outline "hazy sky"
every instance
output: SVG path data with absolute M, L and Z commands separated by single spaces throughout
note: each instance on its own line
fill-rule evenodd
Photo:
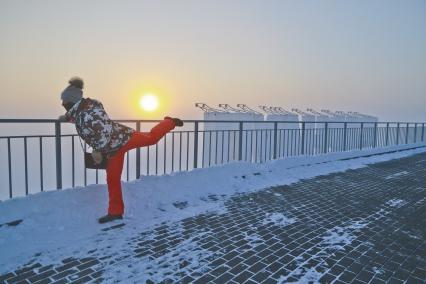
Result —
M 55 118 L 63 112 L 58 96 L 71 76 L 78 75 L 86 81 L 85 96 L 100 99 L 112 117 L 116 119 L 153 117 L 138 109 L 137 101 L 141 94 L 150 91 L 160 95 L 162 107 L 154 116 L 158 118 L 168 114 L 190 118 L 201 118 L 201 112 L 194 108 L 194 102 L 204 102 L 211 105 L 244 103 L 254 107 L 261 104 L 281 106 L 288 109 L 292 107 L 358 111 L 378 115 L 383 120 L 426 121 L 426 1 L 403 0 L 309 1 L 262 0 L 166 1 L 58 1 L 0 0 L 0 118 Z

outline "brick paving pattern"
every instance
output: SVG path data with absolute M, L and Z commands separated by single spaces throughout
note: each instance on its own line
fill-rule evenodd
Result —
M 123 281 L 127 283 L 198 283 L 276 283 L 317 281 L 321 283 L 426 283 L 426 153 L 372 165 L 359 169 L 317 177 L 290 185 L 270 188 L 254 193 L 239 194 L 225 201 L 226 211 L 222 213 L 211 213 L 185 219 L 179 222 L 161 224 L 150 231 L 137 233 L 129 242 L 129 247 L 120 254 L 96 255 L 96 245 L 86 258 L 78 259 L 72 257 L 62 260 L 61 265 L 40 265 L 35 257 L 28 265 L 0 276 L 0 283 L 92 283 L 113 282 L 114 266 L 134 268 L 136 272 Z M 126 227 L 118 225 L 109 231 L 117 234 Z M 221 200 L 221 196 L 209 196 L 212 201 Z M 186 204 L 178 202 L 177 207 L 185 208 Z

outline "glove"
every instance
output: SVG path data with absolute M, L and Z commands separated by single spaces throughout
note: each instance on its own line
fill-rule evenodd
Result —
M 68 117 L 67 119 L 66 115 L 62 115 L 58 117 L 58 120 L 61 122 L 68 122 Z
M 103 158 L 102 154 L 99 152 L 94 150 L 91 154 L 93 159 L 95 163 L 96 164 L 100 164 L 102 162 Z

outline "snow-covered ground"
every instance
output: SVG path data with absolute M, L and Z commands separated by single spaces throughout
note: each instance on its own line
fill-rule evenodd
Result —
M 123 193 L 126 206 L 125 219 L 126 226 L 119 232 L 122 243 L 118 242 L 116 237 L 107 238 L 95 247 L 102 251 L 102 247 L 111 254 L 133 236 L 162 222 L 173 222 L 208 211 L 225 211 L 223 203 L 227 198 L 237 193 L 251 192 L 278 185 L 290 184 L 307 178 L 364 167 L 369 164 L 404 157 L 418 153 L 426 152 L 426 148 L 421 148 L 363 158 L 355 158 L 362 155 L 376 154 L 426 145 L 426 143 L 413 145 L 389 147 L 382 149 L 355 151 L 314 156 L 306 156 L 282 159 L 260 164 L 252 164 L 244 162 L 237 162 L 220 166 L 161 176 L 144 176 L 135 181 L 123 183 Z M 93 249 L 94 241 L 101 233 L 101 229 L 112 225 L 98 225 L 97 218 L 106 213 L 107 208 L 108 194 L 106 185 L 90 185 L 86 187 L 39 193 L 26 197 L 0 202 L 0 224 L 23 218 L 22 223 L 15 227 L 4 226 L 0 227 L 0 274 L 13 270 L 29 261 L 34 255 L 38 255 L 38 262 L 50 264 L 68 257 L 85 257 L 88 251 Z M 337 231 L 330 231 L 324 242 L 331 245 L 337 237 L 339 244 L 344 243 L 341 239 L 350 230 L 357 230 L 356 224 L 351 224 Z M 265 222 L 285 226 L 296 221 L 283 215 L 265 216 Z M 255 246 L 258 241 L 257 235 L 247 236 Z M 403 201 L 395 200 L 388 206 L 399 206 Z M 197 244 L 185 243 L 187 249 Z M 212 200 L 212 195 L 221 197 Z M 354 158 L 349 161 L 340 159 Z

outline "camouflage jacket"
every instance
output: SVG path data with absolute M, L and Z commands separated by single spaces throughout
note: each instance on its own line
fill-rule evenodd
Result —
M 72 107 L 65 115 L 66 119 L 74 123 L 78 134 L 83 140 L 95 150 L 104 153 L 110 154 L 115 152 L 129 141 L 134 130 L 128 127 L 113 121 L 109 118 L 102 105 L 99 101 L 88 98 L 83 98 Z

